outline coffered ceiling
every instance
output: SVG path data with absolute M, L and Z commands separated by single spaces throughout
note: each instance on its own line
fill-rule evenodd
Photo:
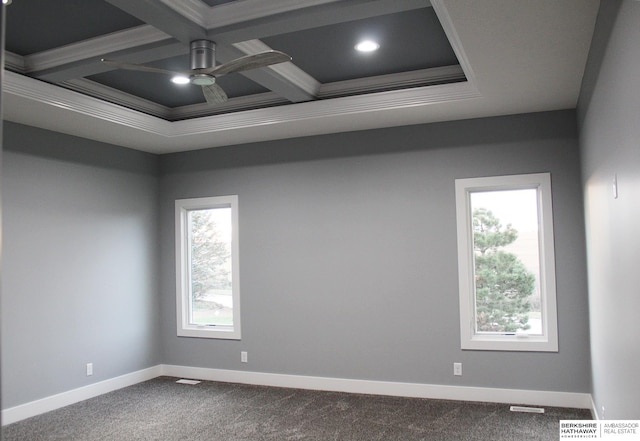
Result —
M 156 153 L 164 153 L 273 139 L 428 122 L 575 107 L 598 7 L 596 0 L 328 0 L 14 0 L 7 8 L 6 42 L 5 119 Z M 195 40 L 215 41 L 217 64 L 271 49 L 288 53 L 293 61 L 226 75 L 215 80 L 230 98 L 225 103 L 207 104 L 199 86 L 173 84 L 167 74 L 116 69 L 100 61 L 104 58 L 180 72 L 190 69 L 189 43 Z M 381 47 L 373 53 L 359 53 L 353 47 L 364 38 L 377 41 Z

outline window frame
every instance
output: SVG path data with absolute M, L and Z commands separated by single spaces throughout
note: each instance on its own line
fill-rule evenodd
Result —
M 516 175 L 455 179 L 459 285 L 461 349 L 468 350 L 525 351 L 558 352 L 555 262 L 551 180 L 550 173 L 537 173 Z M 538 213 L 541 305 L 542 321 L 542 335 L 529 335 L 525 333 L 514 333 L 497 334 L 475 333 L 475 273 L 471 202 L 471 193 L 485 191 L 506 191 L 519 189 L 537 189 Z
M 176 301 L 177 335 L 183 337 L 226 339 L 241 340 L 240 292 L 239 277 L 239 254 L 238 199 L 237 195 L 183 199 L 175 200 L 175 238 L 176 260 Z M 197 325 L 189 323 L 190 298 L 189 261 L 188 214 L 191 211 L 217 208 L 231 208 L 232 241 L 231 246 L 231 266 L 233 313 L 233 324 L 229 326 L 221 325 Z

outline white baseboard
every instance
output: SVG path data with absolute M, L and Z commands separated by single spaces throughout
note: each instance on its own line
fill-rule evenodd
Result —
M 1 416 L 3 425 L 9 424 L 66 406 L 113 391 L 139 383 L 157 377 L 161 375 L 161 365 L 153 367 L 120 376 L 51 396 L 3 410 Z
M 332 378 L 225 370 L 168 365 L 162 365 L 161 369 L 162 375 L 184 378 L 280 387 L 343 392 L 421 398 L 531 405 L 538 406 L 566 407 L 588 409 L 592 407 L 591 395 L 587 393 L 525 390 L 441 385 Z
M 2 425 L 9 424 L 113 391 L 161 376 L 167 376 L 203 380 L 302 389 L 406 397 L 517 404 L 536 406 L 568 407 L 590 409 L 597 419 L 597 414 L 591 395 L 587 393 L 524 390 L 426 384 L 348 379 L 238 371 L 170 365 L 159 365 L 153 367 L 100 382 L 6 409 L 2 410 Z

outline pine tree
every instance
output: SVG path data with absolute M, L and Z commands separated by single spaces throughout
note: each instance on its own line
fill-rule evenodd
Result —
M 480 207 L 473 212 L 474 250 L 475 252 L 476 316 L 477 330 L 483 332 L 512 332 L 529 329 L 528 314 L 531 308 L 529 298 L 534 291 L 535 283 L 535 277 L 514 254 L 505 252 L 502 248 L 514 242 L 518 236 L 517 231 L 509 224 L 503 228 L 499 219 L 495 217 L 491 211 Z

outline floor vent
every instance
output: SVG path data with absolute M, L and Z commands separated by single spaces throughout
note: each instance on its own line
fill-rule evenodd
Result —
M 182 379 L 180 379 L 176 381 L 176 383 L 183 384 L 191 385 L 195 385 L 200 383 L 200 381 L 196 380 Z
M 537 413 L 543 413 L 545 412 L 544 408 L 527 407 L 519 406 L 511 406 L 510 409 L 513 412 Z

